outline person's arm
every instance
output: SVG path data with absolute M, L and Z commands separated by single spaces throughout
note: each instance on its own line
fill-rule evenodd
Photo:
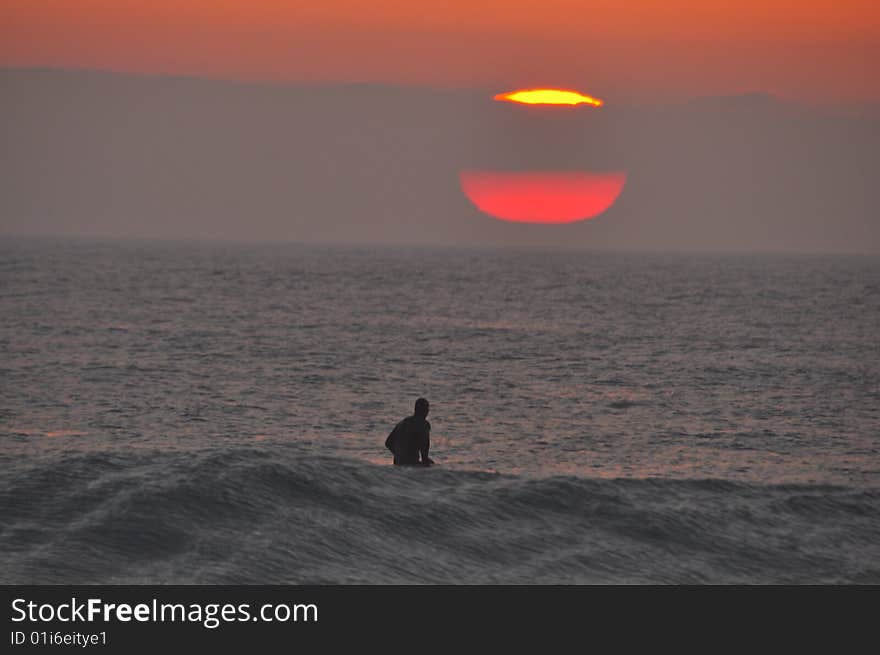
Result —
M 385 443 L 385 447 L 394 454 L 395 448 L 395 443 L 397 436 L 399 424 L 391 431 L 386 439 Z
M 419 451 L 422 465 L 427 466 L 434 462 L 429 458 L 430 440 L 430 423 L 426 422 L 425 428 L 420 440 Z

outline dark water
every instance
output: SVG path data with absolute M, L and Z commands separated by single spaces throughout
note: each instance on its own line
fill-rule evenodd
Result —
M 880 260 L 867 258 L 616 254 L 610 253 L 25 241 L 0 243 L 0 459 L 0 568 L 4 582 L 828 582 L 880 582 Z M 431 399 L 432 455 L 444 466 L 429 470 L 394 470 L 381 446 L 385 436 L 420 394 Z

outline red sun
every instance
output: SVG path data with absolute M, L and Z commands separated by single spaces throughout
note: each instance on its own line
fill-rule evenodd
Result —
M 579 170 L 521 171 L 465 170 L 460 173 L 459 179 L 463 192 L 479 210 L 498 219 L 515 222 L 548 224 L 569 223 L 596 217 L 611 207 L 622 191 L 628 176 L 624 171 L 583 171 Z M 527 89 L 495 95 L 494 100 L 518 104 L 558 105 L 564 111 L 578 110 L 578 106 L 594 110 L 604 104 L 602 100 L 570 90 L 552 89 Z
M 517 222 L 546 223 L 567 223 L 592 218 L 607 210 L 619 196 L 626 181 L 626 174 L 622 172 L 603 173 L 583 172 L 513 172 L 463 171 L 460 175 L 460 183 L 465 194 L 481 211 L 499 219 Z

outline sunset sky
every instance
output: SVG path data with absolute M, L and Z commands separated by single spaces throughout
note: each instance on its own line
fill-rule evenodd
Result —
M 270 0 L 5 0 L 0 9 L 0 67 L 45 66 L 207 76 L 233 79 L 385 82 L 439 86 L 493 85 L 513 88 L 537 84 L 571 86 L 605 97 L 644 100 L 761 91 L 814 104 L 880 102 L 875 62 L 880 61 L 880 7 L 875 0 L 742 0 L 733 4 L 698 0 L 487 0 L 476 4 L 470 0 L 412 0 L 295 2 Z

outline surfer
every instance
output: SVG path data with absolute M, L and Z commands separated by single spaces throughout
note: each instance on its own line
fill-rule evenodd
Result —
M 429 403 L 424 397 L 416 400 L 414 414 L 403 419 L 396 425 L 385 441 L 385 445 L 394 455 L 393 464 L 400 465 L 431 466 L 434 462 L 428 456 L 430 445 L 430 424 L 426 419 L 429 409 Z

